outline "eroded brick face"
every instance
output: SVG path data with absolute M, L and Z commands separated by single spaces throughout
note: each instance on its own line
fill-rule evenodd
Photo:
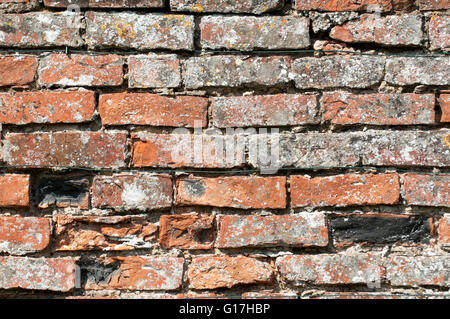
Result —
M 20 207 L 28 207 L 30 199 L 30 175 L 9 174 L 5 174 L 0 176 L 0 206 L 5 207 L 11 206 Z
M 294 0 L 294 4 L 293 7 L 298 10 L 309 10 L 332 11 L 365 11 L 371 8 L 376 8 L 381 11 L 390 11 L 392 7 L 392 4 L 390 0 L 372 0 L 352 1 L 350 0 L 336 1 L 308 0 Z
M 20 55 L 22 56 L 0 56 L 0 86 L 21 86 L 26 85 L 33 82 L 37 69 L 38 64 L 36 58 L 33 56 Z
M 172 10 L 179 11 L 204 12 L 237 13 L 250 13 L 259 14 L 273 10 L 282 6 L 284 1 L 285 0 L 263 0 L 259 1 L 249 0 L 236 0 L 231 2 L 226 0 L 197 0 L 193 1 L 187 0 L 170 0 L 170 6 Z

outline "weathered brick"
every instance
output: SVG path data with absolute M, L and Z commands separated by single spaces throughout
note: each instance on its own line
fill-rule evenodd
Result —
M 222 248 L 255 247 L 298 246 L 319 246 L 323 247 L 328 245 L 328 232 L 325 214 L 321 213 L 311 213 L 307 212 L 293 215 L 273 216 L 218 216 L 218 233 L 215 247 Z
M 44 0 L 44 6 L 51 7 L 64 8 L 74 4 L 79 6 L 81 8 L 164 8 L 164 0 L 100 0 L 102 1 L 96 0 Z
M 330 32 L 330 37 L 337 40 L 353 43 L 376 43 L 384 45 L 420 45 L 423 39 L 422 24 L 422 18 L 418 15 L 411 15 L 407 14 L 401 15 L 394 15 L 383 17 L 371 14 L 364 14 L 357 20 L 353 20 L 339 26 L 334 27 Z
M 49 218 L 27 217 L 11 217 L 5 216 L 0 218 L 0 252 L 7 253 L 13 255 L 23 255 L 43 250 L 50 244 L 51 224 Z
M 121 57 L 116 55 L 92 55 L 72 54 L 69 56 L 65 54 L 52 54 L 45 57 L 40 60 L 38 73 L 39 75 L 38 83 L 42 86 L 108 86 L 117 86 L 123 84 L 123 61 Z
M 268 49 L 294 49 L 305 48 L 310 45 L 309 32 L 309 19 L 304 17 L 263 17 L 221 16 L 208 16 L 201 19 L 200 27 L 201 33 L 201 44 L 202 48 L 215 49 L 222 49 L 220 48 L 239 50 Z
M 362 155 L 362 165 L 388 166 L 425 166 L 448 167 L 450 164 L 450 148 L 444 143 L 444 136 L 450 135 L 450 130 L 445 129 L 440 130 L 426 131 L 389 131 L 391 132 L 370 130 L 366 131 L 364 151 Z
M 123 173 L 110 176 L 95 176 L 92 189 L 92 205 L 95 207 L 108 207 L 120 210 L 131 209 L 144 210 L 166 208 L 170 207 L 172 203 L 172 184 L 171 177 L 165 174 L 159 175 L 155 175 L 143 173 Z
M 395 256 L 386 261 L 386 276 L 388 281 L 394 286 L 418 286 L 422 285 L 431 286 L 437 286 L 450 287 L 450 259 L 445 255 L 443 256 L 417 256 L 413 257 L 401 256 Z
M 193 257 L 192 261 L 189 266 L 187 274 L 189 281 L 189 286 L 194 289 L 205 289 L 230 288 L 239 285 L 268 283 L 272 280 L 273 274 L 273 270 L 270 264 L 266 262 L 260 261 L 258 259 L 242 256 L 231 257 L 227 256 L 201 256 L 197 257 Z
M 419 6 L 420 10 L 435 10 L 450 9 L 450 1 L 448 0 L 419 0 Z
M 450 94 L 441 94 L 439 98 L 439 103 L 442 113 L 441 120 L 439 121 L 444 122 L 450 122 Z M 450 139 L 448 143 L 450 146 Z
M 89 209 L 89 191 L 90 185 L 89 181 L 86 177 L 65 175 L 61 176 L 55 176 L 40 176 L 37 185 L 37 192 L 38 208 L 47 208 L 51 206 L 62 207 L 77 207 L 81 209 Z
M 58 258 L 28 258 L 22 257 L 0 256 L 0 288 L 5 289 L 13 289 L 20 288 L 25 289 L 42 290 L 59 291 L 66 292 L 75 288 L 75 277 L 76 265 L 74 260 Z
M 400 175 L 403 182 L 402 187 L 402 197 L 406 200 L 407 204 L 412 205 L 435 206 L 439 206 L 450 207 L 450 174 L 419 174 L 412 173 Z
M 215 127 L 243 127 L 266 126 L 281 126 L 292 125 L 313 124 L 318 123 L 319 119 L 317 118 L 318 108 L 317 99 L 316 95 L 288 94 L 278 94 L 274 95 L 246 96 L 218 97 L 213 97 L 211 101 L 212 117 L 212 122 Z
M 430 20 L 427 25 L 428 27 L 428 33 L 430 44 L 430 49 L 433 50 L 441 49 L 442 50 L 446 50 L 450 49 L 450 16 L 431 16 Z
M 115 168 L 125 166 L 125 157 L 127 133 L 122 131 L 94 132 L 81 132 L 73 131 L 71 132 L 27 133 L 10 133 L 5 135 L 3 152 L 4 158 L 9 165 L 26 166 L 74 166 L 96 168 L 102 168 L 106 167 Z
M 405 94 L 384 94 L 380 93 L 368 94 L 355 94 L 343 91 L 336 92 L 324 92 L 321 101 L 323 109 L 323 119 L 335 124 L 345 124 L 343 125 L 353 124 L 390 125 L 431 124 L 435 122 L 435 115 L 434 111 L 435 103 L 433 94 L 421 94 L 423 95 L 409 93 Z
M 361 215 L 337 216 L 332 218 L 330 224 L 332 231 L 334 241 L 340 246 L 345 246 L 354 243 L 410 243 L 412 244 L 421 243 L 425 244 L 429 242 L 432 226 L 432 219 L 419 216 L 409 216 L 381 214 L 373 214 L 369 215 L 365 214 Z
M 142 55 L 130 56 L 128 59 L 128 86 L 131 88 L 163 88 L 168 87 L 172 88 L 179 87 L 181 83 L 181 79 L 180 62 L 177 55 Z
M 146 220 L 146 216 L 120 216 L 102 217 L 80 216 L 58 216 L 55 218 L 56 224 L 53 249 L 57 251 L 99 250 L 110 251 L 115 251 L 139 249 L 152 247 L 156 240 L 157 225 L 151 223 Z
M 450 68 L 448 67 L 450 64 L 450 56 L 443 57 L 398 57 L 388 58 L 386 64 L 386 71 L 385 80 L 390 83 L 400 85 L 412 85 L 416 84 L 429 85 L 440 85 L 444 86 L 450 84 Z
M 23 86 L 33 82 L 37 71 L 38 63 L 36 57 L 32 56 L 20 55 L 16 55 L 12 56 L 0 56 L 0 86 Z
M 115 257 L 107 257 L 81 267 L 82 275 L 86 280 L 85 289 L 90 290 L 108 289 L 127 290 L 176 290 L 182 285 L 184 258 L 165 256 L 135 256 L 125 257 L 117 256 Z
M 155 94 L 145 93 L 114 93 L 112 94 L 101 94 L 99 100 L 99 112 L 103 125 L 127 125 L 131 124 L 136 125 L 168 126 L 177 127 L 194 127 L 195 123 L 197 128 L 200 123 L 202 127 L 206 127 L 206 122 L 208 99 L 203 97 L 187 96 L 168 97 Z
M 183 50 L 190 50 L 194 48 L 194 17 L 186 15 L 160 14 L 139 14 L 127 12 L 114 13 L 96 12 L 89 11 L 85 13 L 86 21 L 86 42 L 90 48 L 109 47 L 113 47 L 143 49 L 160 49 Z
M 5 174 L 0 176 L 0 207 L 29 207 L 30 195 L 30 175 L 9 174 Z
M 398 203 L 400 193 L 398 175 L 396 174 L 365 174 L 361 175 L 353 174 L 345 174 L 333 176 L 311 178 L 306 176 L 291 176 L 290 180 L 291 190 L 291 204 L 293 207 L 318 206 L 338 206 L 361 205 L 393 204 Z
M 276 260 L 277 269 L 283 280 L 297 286 L 307 283 L 318 285 L 337 284 L 365 284 L 379 282 L 383 276 L 384 272 L 383 267 L 383 262 L 381 254 L 372 253 L 366 254 L 328 254 L 306 255 L 291 255 L 279 257 Z
M 0 93 L 0 121 L 4 124 L 14 124 L 16 125 L 34 123 L 72 123 L 88 121 L 92 119 L 95 111 L 95 93 L 90 91 L 72 91 L 70 92 L 27 92 L 5 93 Z
M 22 14 L 0 14 L 0 46 L 21 47 L 65 46 L 74 47 L 82 46 L 84 42 L 81 37 L 76 13 L 66 12 L 61 14 L 53 13 L 33 12 Z
M 228 168 L 240 166 L 245 162 L 244 154 L 245 152 L 245 141 L 244 137 L 201 134 L 163 134 L 141 133 L 132 133 L 131 137 L 132 143 L 132 166 L 137 167 L 189 167 L 212 168 Z
M 319 58 L 309 57 L 296 59 L 292 65 L 292 72 L 290 76 L 294 79 L 297 88 L 316 88 L 320 89 L 336 87 L 367 88 L 380 82 L 383 76 L 385 60 L 381 57 L 373 56 L 346 56 L 338 55 L 336 56 L 328 56 Z
M 445 246 L 449 246 L 450 248 L 450 214 L 444 214 L 444 216 L 440 219 L 438 228 L 439 242 L 440 243 Z
M 160 243 L 163 247 L 168 248 L 195 249 L 212 249 L 214 242 L 214 216 L 197 214 L 193 215 L 163 215 L 160 219 L 160 227 L 159 236 Z
M 253 176 L 249 177 L 245 176 L 241 177 L 227 177 L 207 178 L 197 177 L 181 178 L 176 181 L 177 194 L 176 203 L 179 205 L 194 205 L 224 207 L 230 207 L 246 209 L 271 208 L 277 209 L 286 208 L 286 177 L 263 177 Z
M 277 56 L 267 57 L 255 57 L 245 58 L 238 56 L 227 55 L 225 56 L 211 56 L 195 57 L 187 59 L 184 63 L 183 81 L 187 88 L 214 87 L 220 87 L 225 86 L 234 87 L 262 85 L 266 86 L 289 83 L 288 71 L 291 61 L 291 57 L 281 57 Z
M 280 8 L 284 4 L 284 0 L 260 0 L 256 1 L 252 0 L 236 0 L 232 1 L 224 0 L 170 0 L 170 4 L 171 10 L 176 11 L 204 12 L 237 13 L 249 13 L 260 14 Z
M 299 10 L 309 10 L 332 11 L 369 11 L 367 10 L 383 12 L 389 11 L 392 9 L 392 5 L 391 0 L 366 0 L 356 1 L 350 0 L 334 1 L 312 0 L 294 0 L 293 8 Z

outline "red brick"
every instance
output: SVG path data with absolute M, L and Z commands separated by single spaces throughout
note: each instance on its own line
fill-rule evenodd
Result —
M 242 256 L 231 257 L 227 256 L 201 256 L 197 257 L 193 257 L 188 269 L 187 274 L 189 281 L 189 286 L 194 289 L 205 289 L 230 288 L 239 285 L 268 283 L 272 281 L 273 273 L 273 268 L 269 263 L 257 260 L 258 259 Z
M 428 33 L 430 44 L 430 50 L 436 50 L 440 49 L 442 50 L 446 50 L 450 49 L 450 16 L 440 16 L 432 15 L 428 23 Z
M 30 175 L 6 174 L 4 175 L 0 175 L 0 207 L 28 207 L 30 199 L 29 197 L 30 187 Z
M 277 269 L 281 276 L 282 280 L 286 281 L 295 285 L 301 285 L 307 283 L 317 285 L 350 284 L 366 284 L 379 282 L 384 275 L 383 262 L 381 254 L 369 253 L 371 254 L 328 254 L 306 255 L 289 255 L 276 258 Z
M 328 245 L 328 232 L 325 214 L 321 213 L 299 213 L 301 214 L 277 216 L 241 216 L 237 215 L 229 216 L 222 216 L 218 217 L 218 226 L 216 247 L 221 248 L 254 247 L 300 246 L 321 246 L 323 247 Z
M 123 61 L 121 57 L 116 55 L 92 55 L 72 54 L 69 56 L 65 54 L 52 54 L 41 59 L 39 66 L 39 78 L 38 83 L 42 86 L 117 86 L 123 84 Z
M 397 174 L 364 174 L 362 175 L 352 174 L 312 178 L 303 176 L 291 176 L 290 182 L 291 188 L 291 203 L 293 207 L 318 206 L 338 206 L 361 205 L 394 204 L 398 203 L 399 197 L 399 183 Z
M 420 10 L 435 10 L 450 9 L 450 1 L 448 0 L 419 0 L 419 6 Z
M 378 93 L 372 94 L 355 94 L 343 91 L 336 92 L 324 92 L 321 101 L 323 108 L 323 119 L 335 124 L 357 124 L 390 125 L 431 124 L 435 122 L 434 103 L 434 94 L 382 94 Z
M 120 210 L 127 210 L 131 209 L 144 210 L 166 208 L 172 207 L 172 183 L 170 175 L 155 175 L 143 173 L 122 173 L 109 176 L 95 176 L 92 191 L 92 206 L 104 208 L 104 207 L 113 208 Z
M 33 82 L 37 71 L 38 63 L 36 57 L 33 56 L 18 55 L 14 56 L 0 56 L 0 86 L 23 86 L 32 82 Z
M 156 241 L 157 226 L 147 221 L 145 216 L 118 216 L 104 217 L 82 216 L 57 216 L 54 238 L 55 242 L 53 248 L 54 250 L 59 251 L 95 250 L 114 251 L 131 250 L 139 248 L 151 248 Z
M 181 77 L 180 62 L 177 55 L 169 54 L 171 55 L 144 55 L 130 56 L 128 59 L 128 86 L 131 88 L 163 88 L 168 87 L 172 88 L 179 87 L 181 83 Z
M 102 1 L 94 0 L 81 0 L 77 1 L 69 0 L 44 0 L 44 6 L 51 7 L 64 8 L 74 4 L 78 5 L 81 8 L 164 8 L 164 0 L 100 0 Z
M 77 22 L 74 14 L 64 14 L 44 12 L 33 12 L 22 14 L 0 14 L 0 46 L 15 47 L 34 47 L 57 46 L 79 47 L 83 45 L 84 43 L 80 35 L 80 26 Z
M 183 277 L 184 258 L 165 256 L 133 256 L 125 257 L 118 256 L 102 258 L 98 264 L 99 269 L 94 269 L 92 273 L 88 272 L 88 279 L 84 288 L 88 290 L 116 289 L 121 290 L 176 290 L 181 286 Z M 101 266 L 111 266 L 115 268 L 106 279 L 95 283 L 95 271 L 101 271 Z
M 102 94 L 99 99 L 99 111 L 103 125 L 126 125 L 130 124 L 139 125 L 165 126 L 180 127 L 194 127 L 194 125 L 205 127 L 206 121 L 208 100 L 202 97 L 188 96 L 166 97 L 155 94 L 143 93 L 114 93 L 114 94 Z
M 176 181 L 177 194 L 176 203 L 179 205 L 194 205 L 224 207 L 230 207 L 246 209 L 270 208 L 277 209 L 281 209 L 286 207 L 286 177 L 259 177 L 255 176 L 247 177 L 237 177 L 227 177 L 207 178 L 197 177 L 181 178 Z
M 0 93 L 0 104 L 2 107 L 0 111 L 0 122 L 7 124 L 50 123 L 72 123 L 88 121 L 93 118 L 95 110 L 95 93 L 90 91 L 73 91 L 69 92 L 28 92 L 6 93 Z
M 212 112 L 212 122 L 215 127 L 242 127 L 265 126 L 279 126 L 309 124 L 313 124 L 318 123 L 317 115 L 318 111 L 317 99 L 315 95 L 289 94 L 279 94 L 275 95 L 245 96 L 216 97 L 212 98 L 211 106 Z
M 260 0 L 256 1 L 252 0 L 233 0 L 235 1 L 222 0 L 170 0 L 170 6 L 172 11 L 183 11 L 202 12 L 241 13 L 250 13 L 259 14 L 283 7 L 284 0 Z
M 450 94 L 441 94 L 439 98 L 439 104 L 442 112 L 441 121 L 442 122 L 450 122 Z M 450 147 L 450 138 L 448 143 L 449 145 Z
M 418 286 L 422 285 L 431 286 L 437 286 L 450 287 L 450 278 L 449 274 L 450 264 L 450 259 L 444 255 L 442 256 L 418 256 L 414 257 L 400 256 L 391 257 L 386 263 L 386 276 L 388 281 L 394 286 Z
M 33 258 L 0 256 L 0 282 L 0 289 L 13 289 L 20 288 L 25 289 L 42 290 L 59 291 L 66 292 L 75 288 L 75 277 L 76 265 L 74 260 L 58 258 Z
M 407 204 L 411 205 L 434 206 L 439 206 L 450 207 L 450 174 L 403 174 L 401 176 L 403 184 L 402 187 L 402 196 L 406 200 Z
M 244 156 L 245 139 L 243 137 L 215 135 L 197 134 L 163 134 L 141 133 L 131 133 L 132 147 L 132 166 L 137 167 L 190 167 L 213 168 L 229 168 L 242 165 L 245 159 Z M 235 147 L 226 148 L 230 145 Z
M 310 45 L 309 32 L 309 19 L 304 17 L 285 17 L 273 16 L 271 17 L 215 16 L 202 17 L 200 24 L 201 36 L 201 47 L 207 49 L 227 49 L 242 50 L 265 49 L 292 49 L 305 48 Z
M 298 10 L 309 10 L 332 11 L 367 11 L 371 9 L 371 11 L 378 11 L 383 12 L 390 11 L 392 8 L 391 0 L 363 0 L 359 1 L 349 0 L 335 0 L 331 1 L 315 0 L 295 0 L 293 7 Z
M 210 249 L 213 247 L 214 239 L 214 216 L 195 214 L 197 215 L 163 215 L 160 219 L 160 242 L 163 247 L 168 248 L 195 249 Z
M 10 133 L 5 136 L 4 141 L 4 159 L 9 165 L 24 166 L 53 166 L 57 167 L 62 166 L 73 166 L 95 168 L 103 168 L 107 167 L 114 168 L 125 166 L 125 153 L 126 149 L 127 133 L 122 131 L 92 132 L 82 132 L 72 131 L 70 132 L 34 133 Z
M 371 14 L 362 14 L 359 20 L 353 20 L 339 26 L 334 27 L 330 32 L 330 37 L 337 40 L 353 43 L 378 43 L 384 45 L 420 45 L 423 38 L 422 25 L 422 18 L 418 15 L 394 15 L 383 17 Z
M 450 246 L 450 214 L 446 214 L 440 219 L 438 229 L 439 239 L 439 243 L 440 243 L 445 246 Z
M 43 250 L 50 244 L 51 224 L 49 218 L 27 217 L 11 217 L 5 216 L 0 218 L 0 251 L 13 255 L 22 255 Z

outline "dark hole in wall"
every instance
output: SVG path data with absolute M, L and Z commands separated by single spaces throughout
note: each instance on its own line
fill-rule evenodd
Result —
M 81 283 L 83 287 L 87 282 L 92 283 L 99 284 L 104 283 L 108 283 L 110 279 L 112 273 L 113 273 L 120 268 L 120 265 L 112 263 L 110 264 L 106 264 L 96 261 L 85 261 L 80 263 L 81 275 Z
M 67 206 L 76 206 L 83 205 L 89 195 L 89 180 L 84 177 L 49 176 L 45 176 L 38 179 L 37 194 L 39 207 L 44 208 L 54 205 L 66 207 Z

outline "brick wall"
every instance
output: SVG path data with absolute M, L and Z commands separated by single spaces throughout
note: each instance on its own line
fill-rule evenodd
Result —
M 0 123 L 2 150 L 0 156 L 0 297 L 98 297 L 131 298 L 240 297 L 337 298 L 450 298 L 450 55 L 450 3 L 446 0 L 365 0 L 360 1 L 278 0 L 132 0 L 0 0 Z

